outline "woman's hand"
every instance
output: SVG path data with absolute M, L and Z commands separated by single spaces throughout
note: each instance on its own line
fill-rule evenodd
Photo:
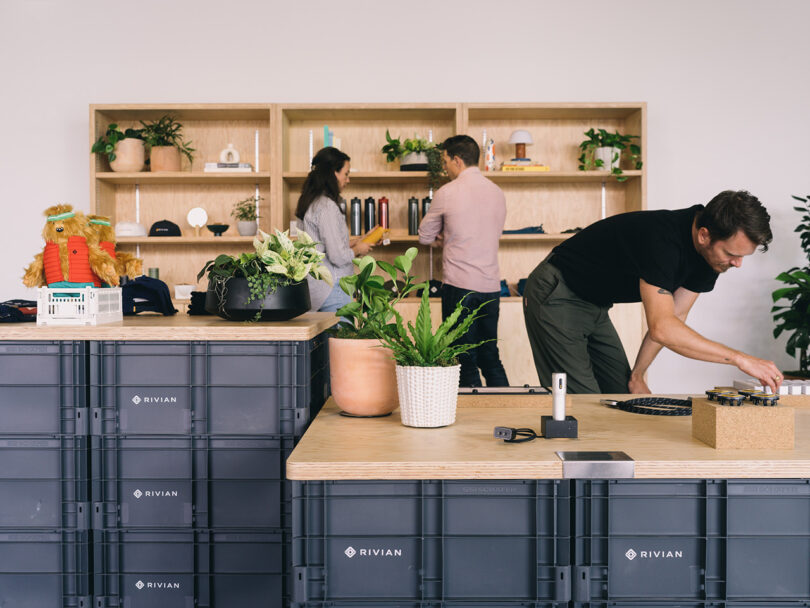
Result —
M 357 237 L 356 241 L 352 244 L 350 246 L 355 255 L 359 257 L 367 254 L 374 247 L 370 244 L 365 242 L 359 237 Z

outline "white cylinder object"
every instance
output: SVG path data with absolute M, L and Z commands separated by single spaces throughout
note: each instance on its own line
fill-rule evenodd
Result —
M 566 373 L 552 373 L 552 415 L 554 420 L 559 421 L 565 420 L 565 402 L 567 386 Z

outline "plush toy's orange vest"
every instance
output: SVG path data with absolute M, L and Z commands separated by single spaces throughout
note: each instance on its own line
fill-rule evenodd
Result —
M 76 283 L 94 283 L 94 274 L 91 270 L 89 262 L 89 250 L 84 236 L 69 236 L 66 246 L 68 253 L 68 277 L 63 277 L 59 252 L 59 245 L 53 242 L 47 242 L 44 249 L 43 258 L 44 271 L 47 284 L 57 283 L 65 280 Z

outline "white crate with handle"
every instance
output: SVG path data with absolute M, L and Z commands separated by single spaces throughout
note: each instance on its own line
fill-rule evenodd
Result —
M 37 325 L 96 325 L 122 321 L 122 293 L 120 287 L 101 288 L 89 287 L 73 288 L 67 287 L 51 288 L 43 287 L 38 289 L 37 308 Z

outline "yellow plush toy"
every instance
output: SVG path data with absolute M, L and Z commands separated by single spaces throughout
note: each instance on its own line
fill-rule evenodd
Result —
M 129 253 L 116 250 L 115 234 L 108 217 L 98 215 L 87 215 L 88 224 L 87 239 L 89 244 L 96 244 L 114 259 L 117 273 L 120 277 L 124 275 L 133 278 L 143 274 L 143 260 Z
M 92 245 L 87 242 L 87 221 L 82 213 L 74 211 L 71 205 L 59 204 L 46 209 L 44 213 L 47 219 L 42 235 L 46 243 L 43 250 L 25 270 L 23 282 L 28 287 L 46 286 L 51 287 L 73 287 L 96 286 L 98 279 L 110 285 L 119 285 L 118 276 L 113 258 L 97 244 Z

